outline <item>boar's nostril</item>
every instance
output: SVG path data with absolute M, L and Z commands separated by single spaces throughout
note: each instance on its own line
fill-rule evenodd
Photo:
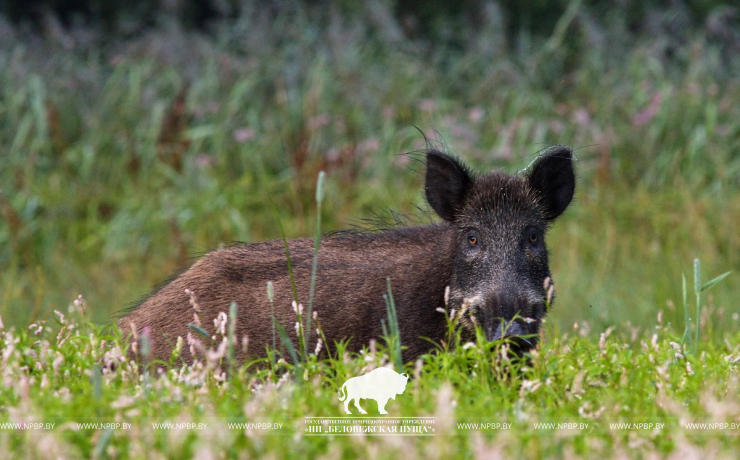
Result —
M 521 325 L 517 322 L 516 321 L 512 321 L 507 324 L 508 327 L 505 328 L 505 336 L 517 336 L 523 333 L 524 332 Z

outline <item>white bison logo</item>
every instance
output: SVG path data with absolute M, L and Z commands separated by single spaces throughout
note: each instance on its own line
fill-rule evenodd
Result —
M 339 400 L 344 401 L 346 414 L 351 414 L 349 407 L 350 402 L 354 400 L 356 406 L 362 414 L 368 414 L 360 405 L 360 399 L 372 399 L 376 400 L 380 414 L 387 414 L 385 406 L 390 398 L 395 399 L 395 394 L 402 394 L 405 390 L 408 379 L 408 375 L 404 374 L 399 374 L 393 370 L 388 368 L 378 368 L 364 375 L 348 379 L 342 387 Z

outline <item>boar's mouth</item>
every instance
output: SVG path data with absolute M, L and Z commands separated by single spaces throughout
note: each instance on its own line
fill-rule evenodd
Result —
M 537 341 L 534 337 L 525 338 L 521 336 L 506 336 L 507 343 L 510 347 L 512 352 L 518 355 L 526 353 L 534 349 L 536 346 Z
M 527 318 L 517 317 L 512 320 L 507 321 L 500 318 L 493 323 L 498 323 L 498 327 L 486 328 L 486 336 L 489 341 L 495 341 L 503 339 L 511 348 L 515 353 L 520 354 L 525 353 L 535 348 L 538 342 L 539 320 L 534 318 Z

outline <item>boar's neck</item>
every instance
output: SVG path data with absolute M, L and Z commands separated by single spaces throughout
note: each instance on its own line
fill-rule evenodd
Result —
M 323 240 L 319 261 L 321 268 L 332 270 L 338 268 L 344 271 L 347 277 L 354 273 L 368 277 L 385 279 L 390 276 L 393 291 L 406 292 L 410 287 L 425 291 L 434 288 L 441 289 L 442 296 L 452 274 L 452 250 L 451 246 L 453 229 L 446 223 L 432 225 L 408 227 L 368 234 L 353 234 L 330 237 Z

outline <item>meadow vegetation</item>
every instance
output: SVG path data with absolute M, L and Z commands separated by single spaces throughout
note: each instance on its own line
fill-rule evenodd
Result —
M 577 1 L 574 5 L 544 37 L 523 29 L 514 42 L 499 32 L 503 20 L 492 9 L 480 27 L 452 45 L 402 37 L 391 22 L 365 21 L 361 17 L 300 7 L 267 19 L 258 9 L 218 24 L 209 35 L 183 32 L 174 23 L 133 39 L 102 43 L 81 27 L 43 38 L 4 22 L 0 24 L 0 348 L 0 421 L 57 423 L 53 430 L 0 429 L 0 443 L 18 458 L 241 457 L 424 458 L 513 456 L 590 457 L 596 452 L 616 456 L 732 457 L 739 445 L 740 429 L 688 430 L 684 422 L 740 423 L 740 389 L 737 362 L 740 358 L 740 86 L 740 63 L 729 42 L 716 41 L 704 28 L 690 28 L 678 41 L 671 34 L 635 35 L 617 15 L 601 24 Z M 579 180 L 575 202 L 547 235 L 557 296 L 545 326 L 545 341 L 528 362 L 507 362 L 498 343 L 441 349 L 403 367 L 412 377 L 406 391 L 386 408 L 395 416 L 436 416 L 438 432 L 434 437 L 306 437 L 302 417 L 343 415 L 337 392 L 345 380 L 393 360 L 381 342 L 360 356 L 340 355 L 323 361 L 309 355 L 296 365 L 289 356 L 276 356 L 267 367 L 231 364 L 223 348 L 196 366 L 183 366 L 174 354 L 171 366 L 137 366 L 124 358 L 130 345 L 109 324 L 116 314 L 203 252 L 229 242 L 280 238 L 279 221 L 288 237 L 312 236 L 316 230 L 315 186 L 319 170 L 326 173 L 321 231 L 342 229 L 374 214 L 409 213 L 412 221 L 429 221 L 421 191 L 423 166 L 412 153 L 426 147 L 423 134 L 478 169 L 522 170 L 548 145 L 574 146 Z M 701 260 L 701 284 L 727 271 L 734 272 L 701 294 L 699 310 L 694 297 L 694 259 Z M 154 430 L 151 424 L 165 420 L 209 424 L 205 430 Z M 228 429 L 227 422 L 285 423 L 281 431 Z M 585 430 L 534 429 L 534 422 L 589 423 Z M 131 430 L 79 428 L 77 422 L 133 423 Z M 664 429 L 613 429 L 609 423 L 666 423 Z M 513 423 L 510 430 L 468 429 L 458 423 Z

